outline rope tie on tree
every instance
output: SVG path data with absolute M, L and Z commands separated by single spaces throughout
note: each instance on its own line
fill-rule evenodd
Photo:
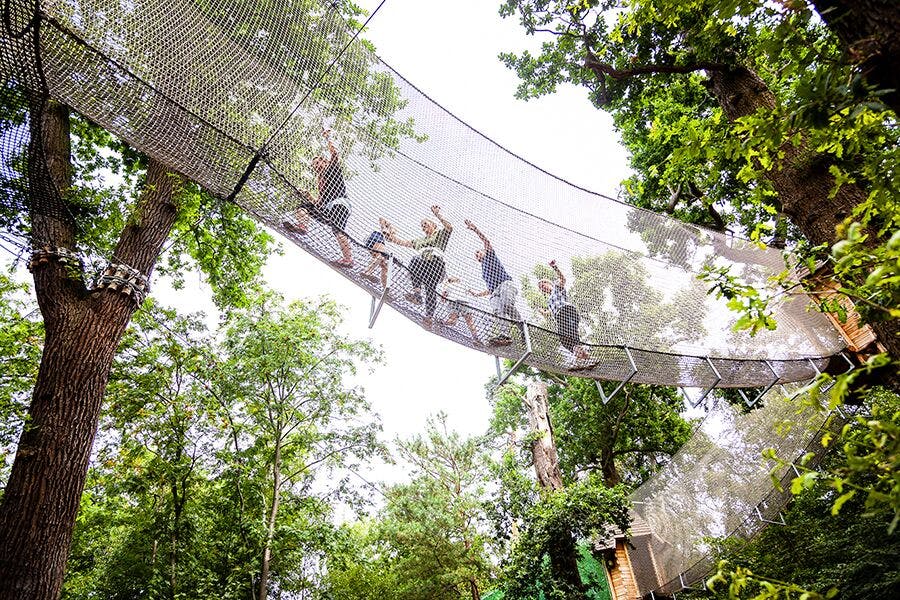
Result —
M 67 248 L 45 245 L 40 248 L 34 249 L 29 260 L 27 267 L 30 272 L 34 272 L 37 267 L 47 264 L 54 263 L 67 267 L 83 270 L 84 266 L 84 262 L 76 251 Z
M 94 281 L 93 290 L 98 291 L 105 289 L 116 291 L 133 299 L 138 306 L 142 304 L 150 289 L 149 279 L 139 271 L 128 265 L 111 261 Z

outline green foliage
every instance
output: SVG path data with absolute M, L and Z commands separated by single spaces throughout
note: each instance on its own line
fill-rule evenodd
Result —
M 409 600 L 421 598 L 449 599 L 478 598 L 492 572 L 489 541 L 482 531 L 485 469 L 482 440 L 478 438 L 463 438 L 447 428 L 446 415 L 439 414 L 428 421 L 424 434 L 396 441 L 397 457 L 410 466 L 411 482 L 390 486 L 385 492 L 385 503 L 376 520 L 344 528 L 347 543 L 329 557 L 328 570 L 322 594 L 328 598 L 363 598 L 382 597 Z
M 821 483 L 833 489 L 837 494 L 833 501 L 832 512 L 838 514 L 844 504 L 856 496 L 864 497 L 865 507 L 875 513 L 887 512 L 892 515 L 887 532 L 892 535 L 900 522 L 900 396 L 882 389 L 874 389 L 867 394 L 868 414 L 856 416 L 843 426 L 837 435 L 828 434 L 822 439 L 823 446 L 840 445 L 842 452 L 842 463 L 832 463 L 828 470 L 819 470 L 808 464 L 813 455 L 808 455 L 797 464 L 793 464 L 800 474 L 791 482 L 791 493 L 798 494 Z M 840 406 L 852 387 L 855 379 L 865 374 L 866 370 L 862 369 L 840 377 L 831 389 L 830 406 Z M 792 464 L 767 451 L 766 456 L 774 461 L 773 476 L 784 467 Z M 811 401 L 817 403 L 819 387 L 829 379 L 824 378 L 812 390 Z M 868 364 L 869 369 L 877 368 L 879 356 Z
M 724 562 L 707 582 L 711 593 L 694 593 L 692 597 L 738 598 L 840 598 L 844 599 L 891 598 L 900 593 L 900 569 L 896 560 L 900 547 L 900 537 L 889 529 L 896 517 L 890 503 L 891 479 L 898 468 L 887 461 L 896 459 L 895 434 L 883 434 L 885 420 L 895 428 L 900 397 L 882 390 L 873 390 L 866 398 L 865 409 L 872 411 L 869 417 L 856 416 L 839 434 L 824 439 L 830 450 L 817 470 L 813 470 L 810 463 L 797 465 L 801 474 L 792 483 L 794 500 L 784 513 L 785 525 L 766 528 L 752 541 L 726 540 L 717 543 L 716 554 Z
M 256 593 L 267 547 L 270 587 L 289 594 L 318 587 L 317 564 L 341 539 L 332 523 L 334 502 L 358 503 L 359 498 L 345 478 L 319 476 L 359 462 L 380 450 L 375 436 L 380 428 L 360 390 L 346 383 L 359 366 L 379 359 L 378 352 L 368 344 L 339 335 L 340 311 L 333 302 L 285 304 L 269 293 L 253 298 L 250 308 L 230 313 L 217 337 L 208 334 L 200 317 L 183 317 L 148 302 L 123 340 L 113 372 L 97 442 L 97 461 L 91 469 L 76 529 L 63 598 L 206 598 L 243 599 Z
M 683 406 L 682 398 L 674 389 L 655 386 L 627 385 L 608 403 L 602 402 L 593 380 L 569 378 L 566 386 L 551 386 L 549 400 L 555 436 L 558 446 L 561 470 L 572 482 L 584 473 L 599 473 L 610 487 L 620 482 L 632 489 L 645 481 L 655 469 L 679 449 L 691 434 L 691 425 L 680 416 Z M 611 393 L 613 385 L 606 383 L 606 392 Z
M 712 287 L 707 291 L 719 298 L 725 298 L 729 309 L 741 315 L 732 328 L 736 331 L 749 330 L 750 335 L 754 335 L 762 330 L 772 330 L 776 329 L 776 323 L 768 302 L 768 298 L 762 296 L 758 289 L 744 283 L 736 277 L 730 274 L 730 267 L 714 267 L 706 265 L 699 276 L 701 280 L 712 283 Z
M 42 347 L 43 325 L 36 317 L 37 308 L 27 297 L 29 286 L 17 282 L 9 275 L 0 272 L 0 481 L 6 481 L 8 463 L 7 456 L 11 454 L 26 419 L 26 404 L 35 381 Z
M 823 595 L 803 588 L 797 585 L 757 575 L 749 569 L 742 567 L 731 568 L 727 561 L 720 561 L 717 572 L 705 582 L 707 587 L 710 591 L 717 592 L 725 588 L 729 599 L 772 600 L 788 599 L 795 598 L 799 600 L 825 600 L 837 596 L 837 589 L 833 588 Z
M 546 493 L 525 515 L 521 532 L 503 566 L 501 584 L 506 600 L 531 600 L 540 596 L 549 599 L 558 600 L 585 597 L 582 586 L 571 581 L 565 574 L 567 565 L 576 561 L 576 540 L 604 539 L 611 536 L 614 530 L 625 531 L 629 525 L 628 504 L 624 490 L 620 487 L 607 488 L 597 476 L 590 476 L 563 489 Z

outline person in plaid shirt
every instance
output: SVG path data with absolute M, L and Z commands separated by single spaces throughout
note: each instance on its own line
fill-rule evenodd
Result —
M 582 344 L 579 334 L 579 315 L 576 307 L 569 301 L 565 287 L 566 281 L 565 277 L 554 260 L 549 263 L 558 278 L 555 282 L 548 279 L 541 279 L 538 283 L 538 287 L 547 297 L 547 303 L 548 311 L 555 321 L 561 345 L 579 361 L 587 361 L 590 357 L 589 352 Z

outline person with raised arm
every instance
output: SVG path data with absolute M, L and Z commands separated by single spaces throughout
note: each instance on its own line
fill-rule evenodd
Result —
M 311 167 L 316 176 L 318 195 L 315 199 L 310 192 L 302 191 L 303 200 L 296 211 L 297 225 L 287 221 L 282 222 L 285 228 L 301 235 L 308 234 L 310 216 L 331 227 L 343 257 L 334 263 L 339 266 L 349 268 L 353 266 L 353 257 L 349 238 L 345 232 L 351 211 L 351 206 L 348 198 L 339 154 L 331 138 L 331 131 L 326 129 L 321 133 L 327 142 L 330 155 L 328 160 L 320 156 L 313 158 Z
M 511 277 L 497 256 L 490 241 L 473 222 L 467 219 L 464 224 L 477 235 L 483 244 L 483 249 L 476 250 L 475 259 L 481 264 L 482 276 L 487 289 L 481 291 L 469 290 L 470 295 L 479 297 L 490 296 L 492 311 L 495 316 L 515 322 L 521 327 L 522 318 L 516 306 L 517 288 Z M 512 338 L 507 334 L 502 332 L 489 340 L 488 344 L 496 346 L 512 344 Z
M 579 362 L 572 366 L 582 369 L 589 366 L 582 364 L 589 359 L 590 355 L 580 339 L 579 330 L 579 315 L 576 307 L 568 299 L 566 288 L 566 279 L 555 260 L 550 260 L 549 265 L 556 273 L 556 282 L 546 279 L 539 280 L 538 287 L 547 298 L 547 312 L 552 317 L 556 324 L 561 346 L 567 350 Z
M 441 225 L 428 218 L 422 219 L 420 226 L 425 236 L 407 241 L 398 237 L 392 224 L 384 218 L 380 219 L 380 225 L 388 242 L 418 250 L 419 254 L 413 257 L 408 266 L 414 291 L 405 298 L 413 304 L 422 304 L 422 294 L 424 290 L 425 314 L 424 325 L 429 329 L 432 325 L 434 312 L 436 307 L 436 288 L 445 276 L 444 254 L 453 229 L 453 225 L 443 217 L 439 206 L 435 205 L 430 209 Z

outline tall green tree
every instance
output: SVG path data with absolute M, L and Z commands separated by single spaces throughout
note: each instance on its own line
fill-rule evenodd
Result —
M 379 527 L 380 533 L 395 551 L 395 567 L 401 578 L 409 583 L 402 586 L 406 597 L 465 598 L 479 600 L 491 570 L 488 541 L 481 527 L 485 469 L 483 439 L 462 437 L 448 428 L 446 414 L 440 413 L 427 421 L 425 434 L 397 441 L 398 456 L 412 467 L 412 483 L 395 486 L 387 491 L 387 500 Z
M 201 322 L 154 307 L 140 312 L 123 340 L 108 391 L 109 400 L 101 424 L 97 457 L 81 507 L 69 574 L 63 588 L 64 597 L 77 600 L 93 597 L 199 599 L 217 595 L 224 599 L 269 598 L 282 593 L 302 593 L 319 586 L 320 562 L 339 538 L 332 523 L 334 504 L 344 501 L 352 505 L 357 501 L 345 479 L 326 477 L 367 457 L 379 447 L 374 435 L 381 429 L 360 391 L 348 382 L 358 369 L 378 356 L 369 344 L 339 335 L 340 310 L 331 302 L 283 304 L 275 295 L 254 297 L 251 308 L 232 312 L 216 338 L 206 334 Z
M 28 395 L 34 384 L 41 350 L 40 344 L 43 334 L 42 324 L 36 316 L 36 307 L 30 299 L 28 286 L 16 282 L 14 278 L 4 273 L 0 273 L 0 481 L 5 481 L 8 471 L 8 456 L 13 449 L 26 419 Z

